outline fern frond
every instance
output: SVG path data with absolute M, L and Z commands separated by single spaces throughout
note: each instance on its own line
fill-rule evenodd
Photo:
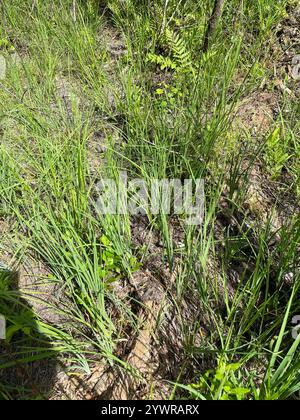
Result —
M 177 63 L 179 68 L 183 69 L 190 70 L 193 68 L 192 62 L 191 55 L 187 48 L 183 39 L 180 35 L 179 33 L 176 33 L 168 28 L 166 28 L 166 38 L 170 48 L 171 48 L 173 56 Z
M 177 65 L 171 58 L 162 56 L 163 55 L 158 55 L 150 53 L 147 56 L 147 61 L 160 66 L 161 70 L 163 70 L 167 68 L 174 70 L 177 70 Z

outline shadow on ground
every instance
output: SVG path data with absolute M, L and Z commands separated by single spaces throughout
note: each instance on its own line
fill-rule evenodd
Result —
M 19 280 L 19 274 L 15 271 L 11 272 L 0 267 L 0 312 L 6 319 L 6 340 L 0 340 L 0 399 L 47 399 L 53 388 L 56 375 L 56 361 L 53 349 L 45 336 L 39 332 L 35 315 L 31 306 L 24 298 L 21 294 L 18 288 Z

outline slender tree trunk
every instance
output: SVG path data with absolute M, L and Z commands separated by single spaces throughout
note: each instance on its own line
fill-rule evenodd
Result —
M 225 0 L 215 0 L 214 7 L 212 14 L 209 20 L 208 25 L 205 36 L 203 47 L 203 52 L 207 52 L 209 47 L 209 42 L 215 31 L 218 21 L 222 14 L 222 11 Z

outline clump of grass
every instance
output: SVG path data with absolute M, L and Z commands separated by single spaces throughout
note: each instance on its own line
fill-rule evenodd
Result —
M 224 9 L 204 54 L 203 43 L 213 2 L 177 1 L 158 1 L 150 5 L 145 1 L 109 1 L 103 14 L 97 1 L 77 2 L 74 16 L 73 1 L 41 2 L 6 0 L 1 3 L 1 33 L 8 64 L 6 78 L 0 82 L 0 122 L 1 126 L 0 165 L 0 221 L 6 219 L 12 226 L 6 237 L 17 257 L 28 253 L 46 266 L 49 272 L 47 282 L 58 286 L 62 296 L 58 307 L 49 299 L 49 308 L 65 321 L 60 325 L 47 322 L 24 302 L 17 320 L 10 313 L 11 305 L 39 297 L 1 288 L 0 310 L 11 322 L 10 338 L 14 342 L 14 332 L 20 332 L 39 342 L 41 333 L 51 345 L 51 354 L 37 350 L 33 358 L 48 358 L 59 355 L 72 369 L 89 374 L 93 365 L 100 362 L 130 370 L 125 357 L 119 356 L 118 346 L 128 339 L 127 332 L 137 333 L 137 315 L 130 294 L 123 302 L 114 292 L 114 284 L 120 280 L 128 281 L 147 256 L 147 251 L 135 248 L 132 242 L 132 221 L 128 215 L 99 215 L 95 210 L 95 190 L 98 182 L 108 177 L 117 180 L 124 169 L 134 178 L 141 176 L 149 185 L 152 179 L 206 179 L 205 221 L 201 227 L 185 226 L 180 216 L 176 221 L 184 239 L 180 247 L 173 240 L 174 215 L 147 215 L 149 225 L 162 239 L 161 259 L 173 275 L 174 287 L 172 298 L 178 317 L 183 317 L 186 305 L 196 301 L 197 315 L 181 327 L 184 362 L 179 377 L 164 378 L 176 383 L 172 396 L 205 399 L 281 399 L 298 398 L 299 370 L 297 355 L 300 339 L 292 340 L 289 324 L 292 316 L 299 313 L 299 214 L 284 222 L 274 233 L 272 218 L 268 214 L 263 223 L 245 211 L 245 199 L 251 180 L 251 172 L 258 161 L 266 164 L 266 181 L 273 185 L 286 170 L 292 178 L 291 186 L 283 179 L 283 188 L 292 198 L 299 190 L 299 106 L 286 98 L 276 127 L 266 137 L 250 138 L 234 124 L 237 106 L 241 97 L 260 88 L 260 70 L 265 68 L 264 57 L 259 52 L 275 26 L 286 14 L 288 2 L 282 1 L 275 5 L 270 0 L 224 2 Z M 105 27 L 124 41 L 123 53 L 113 58 L 101 35 Z M 0 386 L 0 398 L 9 399 L 17 394 L 12 383 Z M 101 152 L 95 150 L 95 134 L 103 131 L 105 146 Z M 210 370 L 200 367 L 202 359 L 209 360 Z M 203 326 L 207 332 L 199 345 L 199 334 Z M 17 51 L 20 62 L 10 55 Z M 4 360 L 0 367 L 9 368 Z

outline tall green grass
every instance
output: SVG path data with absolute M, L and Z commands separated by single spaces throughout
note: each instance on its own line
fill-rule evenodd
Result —
M 126 361 L 115 354 L 127 328 L 137 331 L 137 320 L 129 298 L 124 302 L 116 296 L 109 280 L 127 279 L 149 255 L 146 250 L 136 250 L 132 243 L 131 219 L 126 216 L 98 216 L 93 204 L 97 182 L 108 177 L 116 179 L 123 170 L 150 183 L 153 178 L 206 178 L 205 222 L 200 228 L 185 226 L 183 218 L 176 221 L 183 235 L 183 245 L 179 249 L 174 240 L 171 227 L 174 217 L 148 215 L 149 228 L 162 237 L 163 248 L 161 257 L 175 277 L 175 293 L 171 297 L 181 318 L 184 303 L 196 302 L 198 312 L 182 330 L 184 356 L 193 368 L 181 369 L 181 376 L 166 379 L 175 382 L 173 396 L 193 397 L 203 399 L 279 399 L 298 398 L 299 384 L 298 340 L 293 341 L 290 333 L 292 316 L 299 313 L 299 215 L 285 222 L 278 232 L 274 233 L 271 217 L 263 224 L 250 218 L 244 206 L 251 170 L 257 162 L 268 158 L 267 138 L 254 139 L 233 124 L 240 99 L 261 86 L 256 68 L 264 61 L 261 48 L 276 25 L 286 14 L 287 1 L 261 1 L 227 2 L 207 54 L 203 54 L 201 49 L 212 2 L 178 1 L 158 1 L 148 7 L 148 2 L 109 0 L 103 13 L 97 1 L 76 2 L 76 20 L 70 11 L 73 2 L 41 2 L 5 0 L 1 5 L 1 38 L 7 40 L 3 49 L 8 65 L 7 77 L 0 82 L 0 113 L 1 133 L 0 158 L 0 218 L 6 219 L 12 227 L 5 241 L 12 256 L 22 249 L 47 266 L 50 275 L 44 281 L 58 286 L 62 295 L 59 307 L 49 300 L 49 308 L 65 321 L 58 325 L 48 324 L 35 313 L 36 337 L 42 333 L 52 345 L 52 354 L 58 355 L 73 368 L 88 374 L 95 361 L 128 368 Z M 293 107 L 292 117 L 282 113 L 281 131 L 288 134 L 288 152 L 293 186 L 285 185 L 285 189 L 293 198 L 298 187 L 299 124 L 295 123 L 299 110 L 298 104 L 287 103 Z M 109 43 L 118 34 L 124 41 L 124 54 L 113 58 L 103 34 L 106 27 Z M 7 313 L 7 303 L 17 300 L 15 293 L 7 291 L 0 301 L 0 313 Z M 106 152 L 95 151 L 95 132 L 104 132 Z M 235 266 L 241 267 L 232 292 L 232 273 Z M 205 376 L 200 360 L 212 367 L 212 373 Z M 40 298 L 25 291 L 21 295 L 28 301 Z M 20 54 L 20 62 L 14 64 L 13 48 Z M 4 398 L 9 398 L 10 391 L 6 388 L 0 391 Z M 202 329 L 207 331 L 200 344 L 198 339 Z M 225 196 L 226 210 L 221 208 Z M 41 353 L 35 357 L 51 357 Z

